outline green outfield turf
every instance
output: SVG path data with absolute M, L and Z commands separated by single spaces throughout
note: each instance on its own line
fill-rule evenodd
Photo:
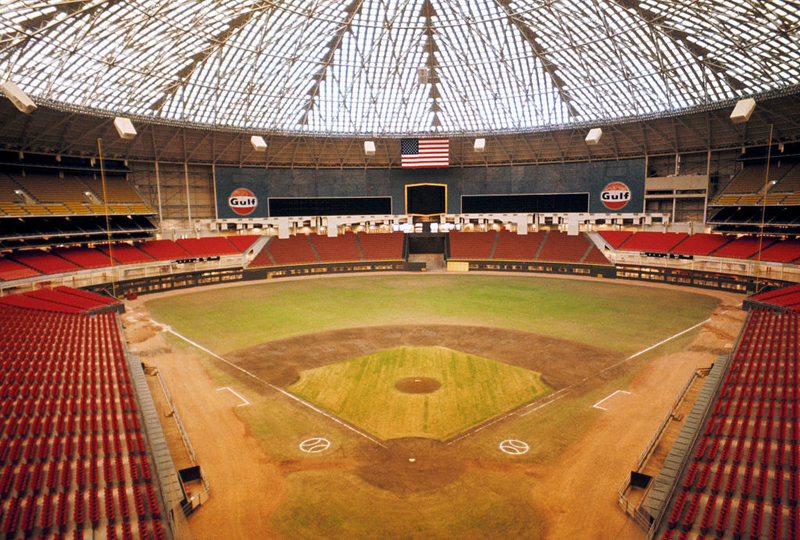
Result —
M 519 406 L 545 394 L 549 391 L 538 373 L 495 361 L 441 347 L 400 347 L 302 372 L 301 379 L 288 390 L 384 440 L 407 437 L 420 437 L 444 440 L 484 420 Z M 412 394 L 398 390 L 395 386 L 399 380 L 429 377 L 442 385 L 430 393 Z
M 297 280 L 199 291 L 147 301 L 147 306 L 156 320 L 170 325 L 177 331 L 215 352 L 222 354 L 275 339 L 325 330 L 389 324 L 464 324 L 518 329 L 551 335 L 627 353 L 640 351 L 703 320 L 717 306 L 717 299 L 687 290 L 641 287 L 624 282 L 555 279 L 536 276 L 496 276 L 460 274 L 415 274 L 411 275 L 385 275 Z

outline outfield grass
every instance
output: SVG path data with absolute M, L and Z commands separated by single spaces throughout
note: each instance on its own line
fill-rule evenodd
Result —
M 511 365 L 441 347 L 400 347 L 302 372 L 301 379 L 288 390 L 384 440 L 406 437 L 421 437 L 443 440 L 487 419 L 522 405 L 547 393 L 549 389 L 541 380 L 540 374 Z M 408 394 L 395 389 L 398 380 L 415 377 L 433 378 L 441 384 L 440 388 L 428 394 Z
M 704 320 L 719 302 L 716 298 L 684 290 L 664 289 L 604 281 L 568 280 L 531 276 L 503 276 L 436 274 L 387 275 L 288 281 L 190 292 L 186 294 L 149 300 L 146 305 L 156 320 L 171 325 L 175 330 L 217 353 L 222 354 L 275 339 L 333 329 L 396 324 L 460 324 L 509 328 L 542 333 L 627 353 L 637 352 Z

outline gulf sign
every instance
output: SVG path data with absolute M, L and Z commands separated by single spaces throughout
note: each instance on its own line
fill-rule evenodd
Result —
M 257 205 L 257 199 L 253 192 L 245 188 L 237 188 L 228 196 L 228 205 L 238 215 L 246 216 L 252 213 L 255 209 Z
M 631 199 L 631 192 L 627 185 L 620 182 L 612 182 L 605 186 L 600 194 L 600 198 L 604 206 L 610 210 L 619 210 L 625 207 Z

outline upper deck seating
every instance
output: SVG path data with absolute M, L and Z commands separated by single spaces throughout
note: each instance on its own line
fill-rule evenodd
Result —
M 17 202 L 0 202 L 0 215 L 17 216 L 27 216 L 28 214 L 26 210 Z
M 108 174 L 105 179 L 105 200 L 110 203 L 136 203 L 145 204 L 142 198 L 139 194 L 130 184 L 124 176 L 120 175 L 114 175 Z M 104 195 L 103 184 L 101 178 L 92 176 L 84 179 L 84 181 L 95 194 L 102 200 Z
M 85 202 L 92 201 L 86 194 L 89 189 L 80 176 L 75 174 L 66 174 L 61 178 L 57 174 L 37 173 L 33 172 L 25 176 L 15 175 L 15 179 L 33 198 L 42 203 Z
M 788 171 L 786 175 L 772 188 L 771 192 L 782 193 L 794 193 L 800 191 L 800 163 L 797 163 L 792 169 Z
M 24 201 L 16 192 L 22 188 L 15 180 L 13 176 L 5 172 L 0 172 L 0 202 L 11 203 L 15 204 Z
M 742 170 L 738 173 L 724 189 L 724 194 L 752 194 L 763 193 L 765 186 L 770 186 L 772 182 L 776 182 L 776 184 L 790 172 L 794 167 L 795 163 L 770 163 L 768 177 L 767 179 L 767 167 L 765 163 L 745 165 Z

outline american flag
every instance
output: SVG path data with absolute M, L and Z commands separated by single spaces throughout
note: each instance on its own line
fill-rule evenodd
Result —
M 401 139 L 401 164 L 402 168 L 422 168 L 445 167 L 449 166 L 449 138 L 424 138 L 418 139 L 414 138 L 412 139 Z

